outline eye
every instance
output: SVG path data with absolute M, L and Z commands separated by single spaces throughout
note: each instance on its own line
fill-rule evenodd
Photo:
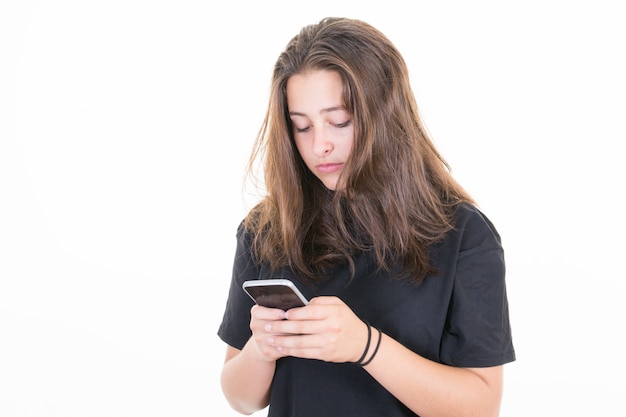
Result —
M 311 127 L 309 126 L 308 126 L 304 128 L 300 128 L 294 125 L 294 129 L 296 133 L 303 133 L 309 131 Z
M 339 128 L 343 128 L 347 127 L 351 125 L 351 120 L 348 120 L 342 123 L 334 124 L 335 127 Z

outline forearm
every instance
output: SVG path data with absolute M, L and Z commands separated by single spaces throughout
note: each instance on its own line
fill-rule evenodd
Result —
M 423 417 L 437 416 L 441 417 L 452 416 L 456 417 L 463 416 L 497 417 L 499 413 L 502 389 L 502 367 L 484 368 L 457 368 L 440 364 L 426 359 L 416 354 L 384 334 L 379 350 L 375 358 L 365 369 L 391 393 L 413 411 Z
M 265 361 L 257 352 L 253 342 L 251 338 L 240 352 L 230 347 L 230 351 L 236 353 L 226 359 L 221 376 L 221 386 L 227 400 L 233 409 L 243 414 L 251 414 L 267 406 L 269 402 L 269 395 L 275 368 L 275 361 Z

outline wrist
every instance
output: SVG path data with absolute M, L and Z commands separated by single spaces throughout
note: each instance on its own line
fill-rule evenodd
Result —
M 358 365 L 363 367 L 369 364 L 373 360 L 377 353 L 379 349 L 382 339 L 382 333 L 380 329 L 372 327 L 368 322 L 365 322 L 367 329 L 367 338 L 364 350 L 358 360 L 354 363 Z
M 370 364 L 375 357 L 379 350 L 382 339 L 382 332 L 379 328 L 375 328 L 372 330 L 376 330 L 376 336 L 372 336 L 372 338 L 376 337 L 376 343 L 371 350 L 366 356 L 365 354 L 365 360 L 358 364 L 362 367 L 364 367 Z M 372 346 L 371 344 L 370 347 Z
M 360 364 L 364 361 L 367 354 L 369 350 L 371 342 L 372 329 L 370 324 L 367 322 L 363 322 L 366 326 L 367 333 L 367 337 L 365 347 L 362 352 L 362 353 L 359 358 L 353 363 Z

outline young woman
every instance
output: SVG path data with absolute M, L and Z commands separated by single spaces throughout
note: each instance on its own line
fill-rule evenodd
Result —
M 235 410 L 248 415 L 269 405 L 269 416 L 482 416 L 498 416 L 503 387 L 503 364 L 515 360 L 509 322 L 503 250 L 497 230 L 452 176 L 428 135 L 418 113 L 405 62 L 393 44 L 376 29 L 363 21 L 328 17 L 317 24 L 304 27 L 279 57 L 274 68 L 268 111 L 251 158 L 251 166 L 262 158 L 267 194 L 238 227 L 232 282 L 219 335 L 228 345 L 221 379 L 224 395 Z M 286 311 L 256 305 L 241 288 L 245 280 L 282 277 L 293 281 L 311 304 Z

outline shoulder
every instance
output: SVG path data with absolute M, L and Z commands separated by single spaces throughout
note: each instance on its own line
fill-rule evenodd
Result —
M 439 268 L 447 270 L 451 266 L 464 259 L 472 259 L 476 261 L 489 259 L 500 262 L 503 257 L 503 250 L 500 236 L 495 226 L 485 214 L 477 207 L 468 203 L 462 203 L 456 207 L 453 213 L 453 228 L 446 234 L 445 238 L 431 247 L 432 262 Z M 485 253 L 490 253 L 486 258 Z
M 501 245 L 501 237 L 495 226 L 491 221 L 477 206 L 466 203 L 458 205 L 454 215 L 454 231 L 451 233 L 457 235 L 463 248 L 480 246 L 485 244 L 499 246 Z
M 254 239 L 254 235 L 251 231 L 247 229 L 245 225 L 245 221 L 241 221 L 238 226 L 236 230 L 236 248 L 235 263 L 237 264 L 242 262 L 245 260 L 246 263 L 250 261 L 252 257 L 252 248 Z
M 481 211 L 477 206 L 469 203 L 461 203 L 456 208 L 455 213 L 454 211 L 455 224 L 457 228 L 462 227 L 485 227 L 495 230 L 495 227 L 486 214 Z

